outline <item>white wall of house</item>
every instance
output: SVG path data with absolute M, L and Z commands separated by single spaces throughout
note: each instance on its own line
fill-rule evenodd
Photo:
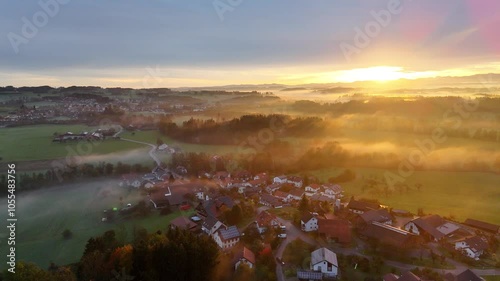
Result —
M 404 227 L 405 230 L 412 233 L 419 235 L 420 235 L 420 232 L 418 228 L 413 222 L 408 222 L 410 223 L 407 223 Z
M 318 271 L 319 271 L 330 276 L 337 276 L 338 274 L 338 268 L 334 265 L 326 261 L 322 261 L 311 266 L 311 270 Z
M 279 184 L 284 183 L 288 182 L 287 181 L 287 179 L 285 178 L 283 179 L 279 177 L 275 177 L 273 180 L 274 183 L 281 183 Z
M 301 227 L 303 231 L 308 232 L 314 231 L 318 230 L 318 223 L 317 218 L 313 217 L 307 222 L 305 222 L 301 221 Z
M 247 260 L 243 258 L 242 258 L 236 262 L 235 266 L 235 270 L 242 264 L 246 264 L 249 268 L 253 268 L 253 264 Z

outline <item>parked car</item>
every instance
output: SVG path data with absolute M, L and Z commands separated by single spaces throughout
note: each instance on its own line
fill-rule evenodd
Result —
M 278 238 L 286 238 L 287 236 L 287 234 L 285 233 L 280 233 L 279 235 L 278 233 Z
M 277 257 L 276 256 L 276 260 L 278 264 L 284 265 L 285 264 L 282 260 L 281 258 Z

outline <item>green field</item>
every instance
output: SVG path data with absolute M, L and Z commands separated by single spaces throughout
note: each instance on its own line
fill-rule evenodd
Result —
M 229 145 L 215 145 L 193 144 L 180 142 L 163 135 L 159 131 L 153 130 L 151 131 L 123 132 L 120 137 L 133 140 L 141 141 L 149 143 L 156 144 L 158 138 L 168 145 L 173 146 L 179 146 L 183 151 L 188 152 L 204 152 L 214 154 L 238 153 L 237 146 Z
M 52 141 L 54 132 L 62 133 L 69 132 L 78 133 L 82 131 L 91 131 L 96 129 L 96 127 L 90 127 L 83 125 L 38 125 L 36 126 L 26 126 L 0 129 L 0 156 L 4 162 L 19 161 L 44 160 L 60 158 L 74 155 L 83 156 L 104 154 L 135 149 L 144 147 L 143 145 L 111 139 L 100 142 L 89 143 L 85 141 L 78 143 L 74 142 L 60 143 L 53 143 Z
M 373 189 L 365 189 L 363 192 L 364 178 L 375 176 L 379 179 L 383 179 L 386 170 L 381 169 L 356 168 L 351 169 L 357 173 L 357 179 L 351 182 L 341 184 L 346 194 L 346 201 L 352 195 L 361 198 L 379 199 L 382 203 L 396 209 L 404 209 L 416 213 L 418 208 L 423 208 L 425 213 L 435 213 L 445 216 L 453 215 L 459 222 L 469 218 L 473 218 L 493 223 L 500 224 L 500 191 L 499 187 L 500 175 L 491 173 L 457 172 L 417 171 L 404 182 L 412 189 L 408 192 L 404 191 L 401 194 L 395 190 L 387 197 L 383 194 L 373 192 Z M 311 173 L 324 181 L 340 173 L 343 169 L 332 168 L 315 171 Z M 419 192 L 414 186 L 418 183 L 423 184 Z
M 80 184 L 74 184 L 20 194 L 17 198 L 16 216 L 18 220 L 16 231 L 16 259 L 34 262 L 46 269 L 51 261 L 60 264 L 66 264 L 78 261 L 83 252 L 86 242 L 90 237 L 100 235 L 110 229 L 115 229 L 118 239 L 128 242 L 132 237 L 134 227 L 143 227 L 150 231 L 162 230 L 166 228 L 171 220 L 181 214 L 181 212 L 173 213 L 167 216 L 160 216 L 156 213 L 142 219 L 134 219 L 112 223 L 101 222 L 102 213 L 104 209 L 119 207 L 121 195 L 124 204 L 130 203 L 134 204 L 142 199 L 136 190 L 129 191 L 125 188 L 119 188 L 116 180 L 108 180 L 99 182 Z M 0 233 L 0 252 L 7 253 L 7 245 L 5 241 L 8 234 L 5 226 Z M 64 241 L 61 234 L 66 229 L 73 231 L 73 238 Z M 7 212 L 1 212 L 0 219 L 5 222 L 7 218 Z M 6 200 L 2 200 L 0 206 L 3 210 L 7 210 Z M 190 216 L 190 211 L 182 213 Z

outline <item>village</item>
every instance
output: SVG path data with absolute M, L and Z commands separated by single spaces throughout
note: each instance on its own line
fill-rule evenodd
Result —
M 272 252 L 276 262 L 276 273 L 278 280 L 344 280 L 359 271 L 370 277 L 376 271 L 385 281 L 404 280 L 430 280 L 429 275 L 440 276 L 438 280 L 461 281 L 485 280 L 478 275 L 495 275 L 498 264 L 491 264 L 498 248 L 500 226 L 470 218 L 462 222 L 454 221 L 435 214 L 416 214 L 382 205 L 379 201 L 344 196 L 344 190 L 339 184 L 321 183 L 314 179 L 291 175 L 271 175 L 265 172 L 253 175 L 246 170 L 207 172 L 201 172 L 193 179 L 186 178 L 187 170 L 181 166 L 171 169 L 158 167 L 146 175 L 128 174 L 122 176 L 121 187 L 141 190 L 147 203 L 152 208 L 165 213 L 180 210 L 185 213 L 168 222 L 168 227 L 187 230 L 197 235 L 207 235 L 215 241 L 224 255 L 230 259 L 235 271 L 244 264 L 248 271 L 256 268 L 256 257 L 265 252 Z M 298 246 L 311 250 L 302 256 L 291 258 L 286 248 Z M 415 270 L 424 270 L 423 276 L 416 275 Z M 133 204 L 128 204 L 125 209 L 133 208 Z

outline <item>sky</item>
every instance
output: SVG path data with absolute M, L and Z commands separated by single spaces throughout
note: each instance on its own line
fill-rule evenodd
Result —
M 291 84 L 349 82 L 369 80 L 382 81 L 447 76 L 463 76 L 482 73 L 500 73 L 500 0 L 375 0 L 369 1 L 353 0 L 345 1 L 321 0 L 309 1 L 287 0 L 262 1 L 256 0 L 154 0 L 147 1 L 127 0 L 65 0 L 5 1 L 0 2 L 0 86 L 49 85 L 53 86 L 92 85 L 107 87 L 170 87 L 276 83 Z

